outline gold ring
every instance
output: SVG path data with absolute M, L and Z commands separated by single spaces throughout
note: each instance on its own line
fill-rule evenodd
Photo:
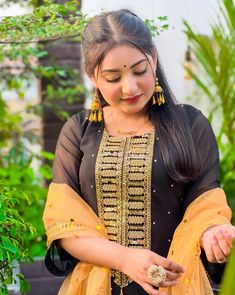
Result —
M 165 269 L 161 266 L 153 264 L 153 265 L 150 266 L 147 272 L 147 275 L 149 279 L 150 279 L 153 284 L 153 285 L 157 286 L 162 283 L 165 282 L 166 278 L 166 273 Z

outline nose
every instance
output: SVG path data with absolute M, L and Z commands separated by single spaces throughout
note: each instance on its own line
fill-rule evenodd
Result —
M 124 79 L 123 78 L 122 90 L 123 94 L 127 96 L 129 96 L 137 94 L 138 88 L 136 81 L 137 80 L 133 77 L 129 76 Z

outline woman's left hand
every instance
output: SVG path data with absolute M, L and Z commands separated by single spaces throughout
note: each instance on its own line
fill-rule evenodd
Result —
M 208 261 L 214 263 L 222 263 L 226 262 L 229 254 L 232 248 L 232 243 L 235 237 L 235 227 L 229 224 L 224 224 L 222 225 L 217 225 L 210 228 L 203 233 L 202 240 L 201 244 L 206 254 Z

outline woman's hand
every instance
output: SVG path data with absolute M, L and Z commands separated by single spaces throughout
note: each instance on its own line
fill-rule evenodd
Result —
M 225 225 L 217 225 L 212 227 L 205 231 L 202 237 L 202 247 L 203 247 L 207 257 L 208 261 L 214 263 L 222 263 L 226 262 L 229 254 L 232 248 L 232 243 L 235 237 L 235 227 L 231 225 L 227 224 L 223 224 Z
M 146 274 L 150 266 L 154 264 L 162 266 L 166 272 L 166 281 L 159 285 L 159 287 L 170 287 L 175 285 L 178 283 L 178 279 L 184 271 L 183 267 L 149 250 L 139 249 L 127 248 L 123 257 L 122 261 L 122 265 L 120 270 L 127 275 L 134 281 L 140 285 L 148 294 L 155 295 L 166 295 L 166 293 L 161 292 L 154 288 L 153 284 Z

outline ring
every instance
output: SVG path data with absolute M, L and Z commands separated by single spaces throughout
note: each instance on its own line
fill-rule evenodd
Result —
M 157 265 L 151 265 L 148 270 L 147 273 L 148 278 L 150 279 L 155 286 L 157 286 L 162 283 L 165 282 L 166 278 L 166 273 L 165 269 L 161 266 Z

